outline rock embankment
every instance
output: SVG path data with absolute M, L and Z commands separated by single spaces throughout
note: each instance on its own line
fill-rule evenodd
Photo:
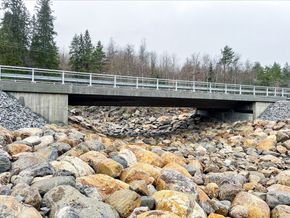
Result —
M 261 115 L 259 118 L 265 120 L 270 120 L 274 121 L 281 120 L 285 120 L 290 118 L 290 102 L 288 101 L 277 101 L 269 106 Z
M 70 114 L 69 121 L 72 123 L 78 124 L 86 128 L 95 130 L 109 136 L 119 137 L 128 136 L 156 136 L 173 134 L 179 131 L 190 130 L 196 128 L 195 124 L 199 122 L 200 118 L 195 114 L 196 110 L 189 108 L 178 108 L 138 107 L 140 108 L 132 107 L 111 107 L 107 106 L 99 107 L 95 106 L 89 107 L 83 107 L 79 106 L 77 107 L 73 107 L 69 109 Z
M 6 128 L 11 130 L 15 130 L 20 128 L 37 127 L 42 127 L 44 126 L 46 122 L 44 118 L 33 112 L 28 108 L 23 106 L 18 100 L 11 96 L 1 91 L 0 92 L 0 125 Z
M 239 122 L 232 124 L 223 124 L 200 122 L 198 130 L 187 130 L 174 134 L 155 137 L 126 137 L 121 139 L 110 137 L 86 129 L 76 124 L 66 127 L 47 125 L 42 128 L 27 128 L 11 131 L 0 127 L 0 217 L 47 217 L 51 218 L 68 217 L 83 217 L 110 218 L 119 217 L 142 218 L 155 218 L 159 217 L 170 218 L 221 218 L 225 217 L 240 218 L 290 218 L 290 121 L 264 121 L 258 120 L 254 122 Z

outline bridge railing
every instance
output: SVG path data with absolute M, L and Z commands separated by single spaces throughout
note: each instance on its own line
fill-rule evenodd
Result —
M 237 84 L 214 83 L 208 82 L 194 81 L 176 80 L 142 77 L 124 76 L 118 75 L 89 73 L 57 70 L 33 68 L 9 66 L 0 65 L 0 80 L 8 80 L 18 82 L 46 83 L 57 84 L 63 84 L 78 85 L 121 88 L 144 89 L 152 89 L 168 91 L 176 91 L 193 92 L 222 94 L 245 95 L 270 96 L 274 96 L 288 98 L 290 97 L 290 88 L 273 87 L 257 86 Z

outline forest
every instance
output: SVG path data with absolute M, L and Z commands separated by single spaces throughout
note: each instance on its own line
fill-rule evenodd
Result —
M 24 66 L 41 68 L 70 70 L 81 72 L 103 73 L 149 77 L 214 82 L 289 87 L 290 85 L 290 67 L 287 63 L 283 64 L 273 61 L 272 65 L 264 66 L 257 61 L 242 61 L 240 54 L 228 45 L 223 46 L 217 53 L 220 55 L 213 56 L 195 51 L 181 63 L 178 59 L 176 55 L 165 52 L 161 54 L 147 48 L 146 39 L 142 39 L 139 45 L 128 44 L 122 46 L 116 43 L 113 38 L 108 38 L 109 43 L 105 46 L 99 39 L 92 39 L 88 29 L 81 33 L 75 33 L 72 38 L 68 52 L 60 51 L 57 46 L 56 39 L 57 35 L 54 25 L 55 17 L 51 8 L 52 0 L 38 0 L 35 10 L 35 14 L 30 15 L 25 5 L 23 0 L 3 0 L 0 10 L 4 13 L 0 21 L 0 65 Z

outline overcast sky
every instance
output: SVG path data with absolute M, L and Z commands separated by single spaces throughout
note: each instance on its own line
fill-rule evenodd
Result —
M 259 61 L 264 64 L 270 64 L 276 61 L 280 63 L 290 62 L 290 1 L 225 1 L 221 2 L 217 1 L 152 1 L 84 1 L 54 0 L 52 7 L 56 18 L 55 27 L 58 34 L 57 43 L 61 50 L 68 47 L 74 34 L 82 32 L 86 29 L 90 31 L 93 41 L 101 40 L 106 46 L 111 36 L 119 45 L 124 46 L 129 43 L 134 44 L 136 49 L 142 38 L 146 39 L 148 49 L 155 50 L 160 54 L 164 52 L 173 53 L 177 55 L 179 61 L 182 62 L 190 54 L 199 52 L 203 54 L 218 55 L 222 46 L 229 45 L 241 55 L 243 60 Z M 34 12 L 35 0 L 25 1 L 29 11 Z

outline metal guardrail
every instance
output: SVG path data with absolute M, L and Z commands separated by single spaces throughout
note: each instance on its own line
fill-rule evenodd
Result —
M 58 84 L 84 85 L 89 86 L 109 87 L 120 88 L 145 89 L 165 90 L 172 91 L 202 92 L 203 93 L 215 93 L 241 95 L 250 95 L 278 97 L 290 98 L 290 88 L 273 87 L 257 86 L 237 84 L 214 83 L 208 82 L 192 81 L 178 80 L 162 79 L 143 77 L 124 76 L 118 75 L 89 73 L 68 71 L 45 69 L 22 67 L 0 65 L 0 80 L 9 80 L 17 82 L 47 83 Z

